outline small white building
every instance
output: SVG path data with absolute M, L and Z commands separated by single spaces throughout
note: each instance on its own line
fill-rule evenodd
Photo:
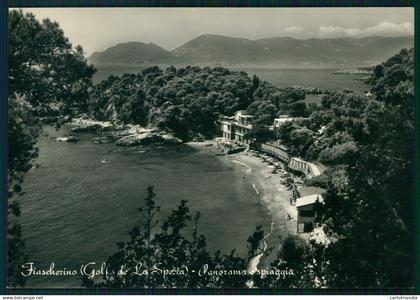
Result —
M 293 121 L 295 118 L 290 117 L 286 115 L 280 115 L 280 116 L 274 119 L 274 121 L 273 128 L 276 133 L 278 130 L 284 123 L 289 121 Z
M 296 199 L 297 217 L 297 233 L 309 232 L 313 230 L 316 226 L 315 221 L 316 216 L 315 205 L 317 202 L 322 204 L 323 200 L 321 194 L 312 194 L 307 196 Z

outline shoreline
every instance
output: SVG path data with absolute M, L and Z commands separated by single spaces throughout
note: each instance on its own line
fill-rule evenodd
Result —
M 266 232 L 262 243 L 262 252 L 251 258 L 248 264 L 248 272 L 255 273 L 259 265 L 265 261 L 270 259 L 270 255 L 264 253 L 268 246 L 277 247 L 279 241 L 278 236 L 283 237 L 290 234 L 296 234 L 297 230 L 296 215 L 295 207 L 290 205 L 290 198 L 292 194 L 281 182 L 280 174 L 272 174 L 273 168 L 259 158 L 249 153 L 242 152 L 234 154 L 229 154 L 216 157 L 232 165 L 237 165 L 244 169 L 242 177 L 250 182 L 263 207 L 267 210 L 271 218 L 271 227 L 269 232 Z M 185 144 L 202 151 L 206 150 L 215 155 L 217 154 L 216 143 L 213 139 L 202 142 L 190 142 Z M 274 232 L 278 235 L 273 237 Z M 290 220 L 288 216 L 292 217 Z M 214 144 L 211 146 L 207 145 Z
M 281 179 L 280 174 L 273 174 L 270 166 L 260 158 L 255 156 L 252 151 L 238 153 L 218 156 L 217 144 L 215 140 L 207 140 L 200 142 L 188 142 L 182 144 L 189 146 L 209 155 L 214 159 L 223 162 L 227 168 L 235 168 L 235 179 L 234 184 L 239 189 L 247 189 L 251 192 L 255 192 L 256 197 L 252 202 L 258 205 L 259 211 L 262 207 L 266 214 L 263 220 L 264 228 L 264 237 L 255 256 L 249 259 L 247 266 L 248 272 L 253 273 L 269 264 L 273 258 L 272 254 L 267 256 L 266 250 L 274 247 L 277 249 L 280 243 L 278 236 L 280 235 L 284 238 L 287 234 L 296 234 L 296 219 L 287 220 L 287 216 L 290 204 L 289 200 L 291 193 L 286 187 L 281 184 Z M 257 208 L 251 208 L 250 216 L 252 217 Z M 98 134 L 93 131 L 91 134 L 96 136 Z M 89 136 L 89 142 L 93 138 Z M 253 223 L 251 218 L 248 222 Z
M 272 173 L 272 168 L 260 159 L 250 154 L 246 154 L 242 153 L 227 155 L 225 157 L 235 163 L 237 163 L 247 167 L 244 176 L 251 176 L 252 186 L 262 203 L 268 210 L 271 214 L 275 229 L 279 229 L 280 226 L 284 226 L 282 232 L 287 231 L 287 233 L 296 233 L 296 224 L 290 220 L 287 220 L 287 214 L 293 214 L 289 200 L 292 194 L 280 181 L 280 175 Z
M 242 152 L 234 154 L 229 154 L 221 156 L 217 156 L 217 158 L 229 163 L 241 166 L 245 169 L 242 175 L 252 182 L 252 187 L 264 205 L 272 215 L 272 220 L 277 228 L 281 225 L 285 225 L 288 233 L 296 233 L 296 225 L 294 207 L 290 205 L 289 199 L 292 194 L 280 181 L 280 174 L 273 174 L 270 166 L 259 158 L 249 153 Z M 218 153 L 215 147 L 216 143 L 214 140 L 207 140 L 203 142 L 187 142 L 185 144 L 202 151 L 206 150 L 210 153 L 215 155 Z M 291 215 L 293 219 L 287 221 L 287 214 Z M 212 144 L 212 146 L 207 145 Z

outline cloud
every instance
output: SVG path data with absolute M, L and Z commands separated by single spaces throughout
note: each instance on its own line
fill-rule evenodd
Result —
M 318 28 L 318 34 L 324 37 L 337 37 L 341 36 L 354 37 L 359 37 L 379 35 L 384 36 L 395 36 L 414 35 L 414 25 L 410 22 L 406 22 L 398 24 L 393 23 L 389 22 L 381 22 L 373 26 L 364 28 L 365 29 L 357 28 L 352 28 L 337 26 L 322 26 Z
M 286 27 L 284 30 L 289 33 L 300 33 L 304 31 L 304 28 L 299 26 L 288 26 L 290 27 Z

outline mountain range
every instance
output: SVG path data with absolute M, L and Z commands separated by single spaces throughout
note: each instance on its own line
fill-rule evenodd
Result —
M 396 53 L 401 49 L 413 47 L 414 41 L 413 36 L 391 37 L 374 36 L 361 38 L 330 38 L 322 39 L 318 38 L 298 39 L 290 37 L 277 37 L 254 40 L 243 38 L 237 38 L 212 34 L 203 34 L 169 51 L 153 43 L 134 42 L 120 43 L 101 52 L 95 52 L 87 59 L 94 64 L 119 64 L 142 65 L 163 64 L 184 65 L 188 64 L 207 65 L 219 65 L 230 66 L 241 65 L 266 67 L 285 66 L 363 66 L 379 63 Z

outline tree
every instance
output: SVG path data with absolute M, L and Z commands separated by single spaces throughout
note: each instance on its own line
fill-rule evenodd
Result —
M 411 177 L 413 166 L 412 152 L 414 140 L 414 103 L 412 71 L 414 67 L 413 62 L 413 50 L 401 52 L 376 68 L 371 80 L 374 97 L 363 97 L 352 93 L 336 94 L 324 99 L 321 106 L 332 113 L 332 117 L 326 129 L 322 141 L 326 147 L 320 155 L 324 162 L 332 169 L 331 178 L 320 212 L 320 221 L 325 224 L 325 230 L 332 236 L 338 237 L 337 241 L 330 246 L 327 252 L 331 273 L 335 275 L 329 284 L 333 286 L 378 287 L 411 286 L 413 282 L 412 271 L 413 256 L 412 241 L 414 234 L 413 218 L 410 212 L 414 195 Z
M 221 254 L 220 250 L 213 253 L 208 252 L 205 237 L 199 234 L 198 226 L 200 217 L 199 211 L 192 217 L 186 200 L 181 201 L 179 205 L 165 220 L 161 221 L 160 210 L 155 201 L 156 196 L 152 187 L 148 187 L 144 203 L 139 209 L 139 223 L 130 232 L 129 241 L 117 243 L 117 251 L 109 257 L 106 263 L 108 274 L 103 274 L 101 280 L 93 280 L 89 269 L 82 279 L 82 285 L 86 287 L 127 288 L 193 288 L 207 287 L 211 288 L 232 287 L 245 287 L 252 276 L 246 273 L 235 276 L 223 275 L 223 270 L 247 270 L 249 260 L 256 255 L 270 250 L 261 249 L 264 232 L 261 226 L 257 226 L 255 233 L 248 238 L 248 253 L 247 257 L 240 257 L 234 249 L 227 254 Z M 206 275 L 205 270 L 219 271 L 221 275 Z M 180 271 L 164 275 L 162 270 L 176 270 Z
M 91 78 L 95 71 L 94 67 L 87 65 L 86 60 L 83 55 L 83 49 L 79 46 L 73 48 L 57 23 L 45 18 L 41 23 L 30 13 L 25 14 L 20 10 L 10 10 L 9 15 L 9 60 L 10 64 L 9 77 L 10 94 L 24 95 L 27 101 L 33 106 L 36 113 L 41 116 L 50 116 L 53 112 L 57 115 L 64 114 L 74 114 L 80 111 L 86 111 L 87 107 L 88 90 L 91 85 Z
M 322 151 L 319 156 L 319 160 L 324 163 L 330 165 L 336 165 L 349 163 L 354 161 L 358 159 L 357 155 L 359 150 L 356 143 L 349 141 L 351 142 L 346 142 L 333 146 Z
M 250 114 L 254 115 L 254 123 L 258 124 L 267 125 L 272 124 L 274 118 L 276 113 L 277 109 L 274 104 L 270 101 L 255 101 L 249 105 L 247 109 L 247 110 Z
M 306 117 L 307 115 L 307 106 L 305 102 L 299 101 L 300 102 L 295 102 L 290 105 L 290 115 L 293 117 Z
M 291 154 L 294 155 L 305 156 L 306 152 L 314 142 L 315 132 L 309 129 L 305 126 L 301 126 L 297 123 L 288 121 L 281 125 L 278 132 L 278 136 L 284 146 L 288 147 Z
M 256 125 L 255 125 L 244 135 L 244 139 L 253 141 L 254 143 L 258 145 L 266 142 L 273 139 L 274 137 L 273 131 L 268 128 L 267 126 L 258 124 Z
M 51 117 L 65 114 L 73 115 L 87 108 L 86 104 L 87 94 L 94 68 L 86 64 L 81 46 L 73 49 L 57 23 L 46 19 L 41 23 L 35 19 L 34 14 L 25 14 L 20 10 L 10 10 L 9 15 L 9 64 L 8 133 L 8 207 L 8 286 L 23 286 L 27 280 L 20 274 L 20 266 L 27 260 L 19 220 L 20 211 L 19 204 L 13 196 L 22 192 L 20 184 L 23 180 L 23 174 L 32 167 L 31 161 L 39 154 L 36 144 L 41 128 L 38 116 Z
M 27 257 L 25 253 L 24 242 L 22 239 L 21 227 L 19 223 L 20 209 L 19 204 L 13 195 L 21 193 L 21 184 L 23 180 L 23 174 L 32 167 L 31 160 L 38 155 L 38 150 L 35 144 L 40 131 L 40 126 L 36 117 L 33 116 L 31 105 L 23 98 L 10 96 L 8 106 L 9 119 L 8 127 L 9 131 L 8 140 L 9 151 L 8 162 L 8 234 L 8 286 L 22 286 L 26 283 L 26 278 L 22 276 L 19 270 L 21 265 L 26 261 Z
M 254 92 L 259 86 L 260 84 L 260 79 L 254 74 L 252 80 L 252 88 Z

